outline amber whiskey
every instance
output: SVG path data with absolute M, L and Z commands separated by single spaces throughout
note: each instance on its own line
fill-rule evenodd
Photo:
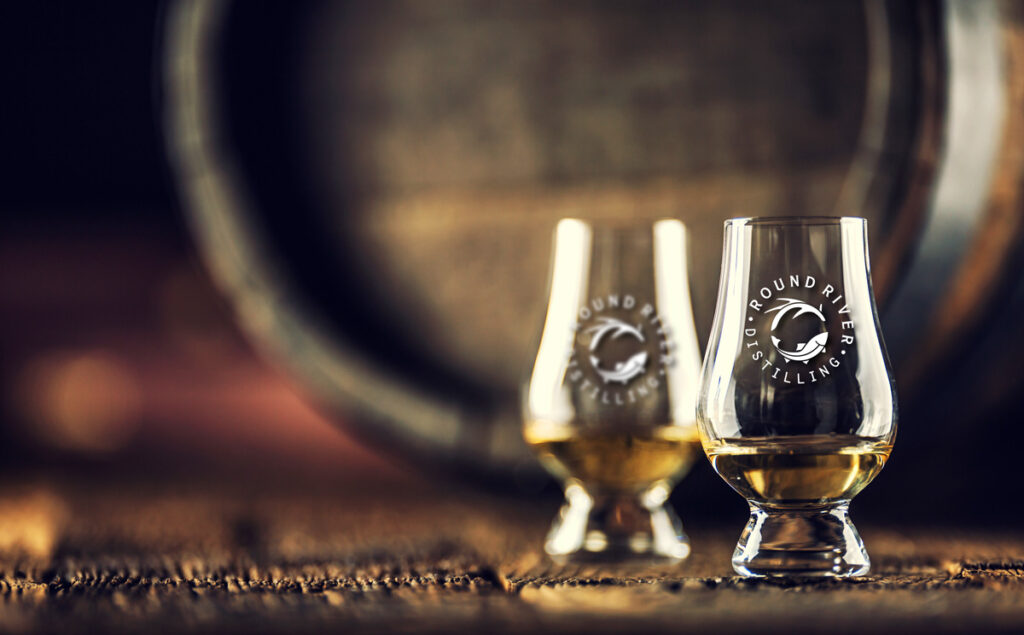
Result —
M 832 504 L 849 500 L 864 488 L 881 470 L 891 451 L 891 444 L 878 439 L 848 435 L 726 438 L 709 445 L 706 450 L 716 472 L 738 492 L 753 502 L 766 506 L 791 507 Z
M 646 489 L 659 482 L 673 483 L 687 473 L 701 452 L 699 437 L 694 425 L 679 426 L 669 425 L 631 429 L 627 428 L 604 431 L 588 431 L 577 425 L 551 424 L 547 422 L 530 422 L 524 429 L 524 437 L 546 468 L 554 475 L 562 480 L 577 479 L 586 486 L 607 491 L 637 491 Z

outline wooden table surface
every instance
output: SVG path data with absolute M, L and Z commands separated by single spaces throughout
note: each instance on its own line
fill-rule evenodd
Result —
M 697 522 L 689 524 L 695 552 L 682 566 L 629 573 L 607 569 L 552 566 L 537 549 L 553 512 L 549 502 L 538 505 L 449 491 L 367 486 L 360 493 L 304 494 L 211 491 L 203 486 L 108 486 L 31 483 L 0 495 L 0 629 L 5 631 L 308 632 L 340 627 L 372 631 L 548 632 L 603 632 L 646 629 L 688 632 L 859 632 L 886 630 L 933 632 L 1019 631 L 1024 628 L 1024 537 L 995 532 L 861 527 L 875 564 L 871 575 L 857 580 L 812 582 L 744 580 L 733 575 L 728 560 L 740 527 L 718 528 Z

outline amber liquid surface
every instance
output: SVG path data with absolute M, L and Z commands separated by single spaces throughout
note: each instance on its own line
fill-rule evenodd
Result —
M 524 437 L 549 472 L 562 480 L 577 479 L 587 487 L 610 491 L 641 491 L 659 482 L 674 482 L 686 474 L 701 453 L 699 437 L 694 425 L 681 426 L 669 425 L 639 429 L 603 430 L 587 431 L 584 427 L 543 422 L 529 422 L 524 429 Z
M 849 435 L 805 436 L 722 439 L 707 446 L 706 450 L 716 472 L 738 492 L 749 500 L 766 506 L 795 507 L 832 504 L 849 500 L 864 488 L 882 469 L 891 451 L 891 444 L 877 439 Z

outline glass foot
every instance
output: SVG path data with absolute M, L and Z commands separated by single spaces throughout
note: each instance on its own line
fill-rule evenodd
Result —
M 832 507 L 804 510 L 763 509 L 751 504 L 751 515 L 738 543 L 732 561 L 735 571 L 743 575 L 757 577 L 774 576 L 851 577 L 866 574 L 870 568 L 869 558 L 859 534 L 848 517 L 848 503 Z
M 565 488 L 566 500 L 546 539 L 545 550 L 556 563 L 674 564 L 684 559 L 690 554 L 690 544 L 679 519 L 667 503 L 670 487 L 660 484 L 640 493 L 591 494 L 579 483 L 571 483 Z

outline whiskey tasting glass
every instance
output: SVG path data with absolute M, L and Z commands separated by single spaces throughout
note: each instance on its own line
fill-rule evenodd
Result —
M 716 316 L 703 367 L 698 416 L 702 442 L 716 472 L 749 502 L 751 514 L 733 555 L 734 570 L 745 575 L 857 576 L 869 571 L 869 557 L 848 515 L 849 501 L 876 476 L 889 456 L 896 431 L 896 397 L 875 308 L 869 268 L 866 220 L 859 218 L 808 217 L 804 218 L 742 218 L 726 221 L 723 260 Z
M 675 482 L 687 473 L 700 452 L 695 416 L 700 360 L 689 295 L 685 226 L 677 220 L 660 220 L 652 224 L 610 225 L 565 218 L 556 226 L 547 311 L 533 368 L 523 392 L 524 437 L 547 470 L 564 484 L 565 502 L 547 537 L 545 549 L 556 561 L 641 563 L 681 561 L 691 549 L 678 519 L 666 501 Z

